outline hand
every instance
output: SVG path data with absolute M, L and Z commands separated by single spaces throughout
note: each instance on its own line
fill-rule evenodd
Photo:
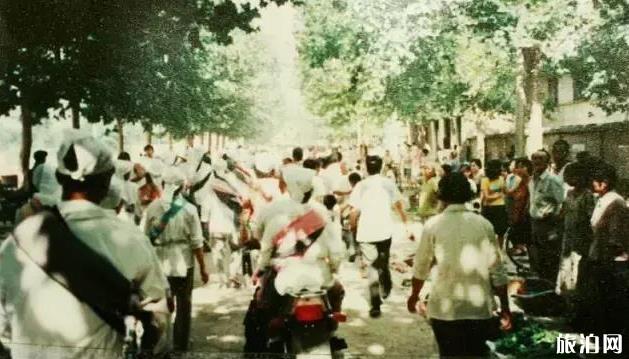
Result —
M 202 279 L 203 284 L 207 284 L 209 281 L 209 275 L 206 269 L 204 268 L 202 268 L 200 272 L 201 276 L 201 281 Z
M 502 311 L 500 315 L 500 329 L 503 331 L 510 331 L 512 328 L 512 316 L 511 312 L 507 310 L 508 311 Z
M 255 287 L 259 285 L 258 284 L 260 280 L 260 273 L 259 271 L 255 271 L 252 276 L 251 278 L 253 286 Z
M 419 299 L 418 296 L 410 295 L 407 301 L 407 308 L 410 314 L 411 313 L 416 313 L 417 311 L 417 304 Z

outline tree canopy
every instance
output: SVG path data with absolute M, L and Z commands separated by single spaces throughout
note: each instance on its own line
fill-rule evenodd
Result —
M 49 109 L 77 108 L 90 121 L 110 121 L 114 119 L 142 123 L 149 127 L 158 123 L 180 136 L 194 131 L 210 129 L 225 132 L 236 132 L 245 127 L 236 120 L 246 117 L 247 100 L 226 89 L 225 82 L 244 82 L 242 74 L 235 76 L 229 71 L 216 71 L 229 60 L 220 48 L 232 42 L 232 30 L 253 31 L 251 21 L 259 15 L 259 9 L 271 3 L 283 4 L 286 0 L 248 2 L 244 1 L 175 1 L 117 0 L 102 2 L 67 0 L 53 1 L 30 0 L 0 3 L 0 18 L 4 20 L 7 43 L 4 67 L 0 72 L 0 115 L 22 105 L 33 113 L 36 120 L 47 116 Z

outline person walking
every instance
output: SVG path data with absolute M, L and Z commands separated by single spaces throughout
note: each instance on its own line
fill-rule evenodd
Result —
M 78 131 L 67 132 L 57 154 L 58 160 L 56 176 L 62 188 L 62 199 L 56 210 L 47 210 L 26 219 L 0 247 L 0 329 L 8 329 L 12 358 L 118 358 L 122 356 L 125 326 L 122 315 L 128 315 L 134 303 L 140 303 L 139 310 L 150 314 L 156 327 L 155 340 L 162 338 L 169 314 L 166 303 L 168 284 L 155 253 L 148 240 L 137 227 L 116 217 L 113 212 L 98 205 L 107 195 L 111 179 L 114 173 L 114 163 L 107 147 L 94 138 Z M 145 330 L 142 343 L 148 342 L 149 322 L 143 322 Z M 159 345 L 146 354 L 159 352 L 164 347 Z M 131 300 L 135 294 L 138 300 Z
M 369 312 L 370 316 L 375 318 L 381 316 L 381 309 L 382 299 L 386 299 L 390 294 L 392 287 L 391 275 L 389 267 L 389 261 L 391 242 L 394 229 L 393 210 L 397 213 L 406 227 L 407 218 L 404 212 L 401 195 L 394 182 L 380 175 L 382 168 L 382 159 L 377 156 L 368 156 L 366 160 L 366 168 L 368 176 L 357 184 L 352 191 L 349 200 L 349 205 L 353 208 L 350 221 L 357 234 L 356 239 L 360 246 L 360 251 L 363 259 L 368 266 L 369 295 L 371 308 Z M 405 234 L 410 238 L 408 227 Z
M 472 193 L 467 179 L 461 173 L 454 173 L 442 178 L 439 184 L 439 199 L 444 202 L 445 208 L 443 212 L 431 218 L 425 223 L 420 242 L 415 255 L 411 293 L 407 301 L 407 310 L 412 313 L 416 313 L 420 293 L 434 266 L 436 270 L 432 280 L 432 287 L 427 306 L 427 312 L 439 349 L 440 357 L 479 357 L 486 356 L 488 350 L 485 344 L 495 323 L 492 319 L 494 304 L 494 292 L 499 295 L 501 308 L 501 329 L 506 330 L 511 329 L 511 315 L 506 285 L 507 281 L 506 272 L 502 264 L 501 253 L 491 223 L 480 215 L 466 210 L 465 203 L 471 199 Z
M 529 190 L 530 198 L 529 207 L 532 235 L 528 252 L 532 270 L 542 278 L 554 284 L 557 278 L 561 246 L 561 224 L 560 214 L 564 198 L 564 189 L 562 180 L 549 172 L 550 156 L 545 150 L 539 150 L 532 155 L 533 177 L 529 184 Z
M 145 232 L 155 247 L 156 252 L 163 270 L 168 279 L 173 297 L 175 301 L 175 320 L 173 332 L 173 348 L 177 351 L 187 351 L 189 346 L 192 307 L 191 303 L 194 274 L 194 259 L 198 262 L 201 279 L 204 284 L 208 282 L 209 275 L 205 265 L 203 253 L 203 236 L 200 222 L 196 207 L 184 199 L 182 195 L 185 178 L 182 173 L 167 167 L 162 177 L 164 188 L 164 195 L 150 204 L 146 211 Z
M 507 228 L 507 212 L 505 200 L 505 194 L 506 190 L 505 183 L 505 179 L 502 175 L 502 163 L 498 160 L 492 160 L 487 163 L 485 171 L 486 175 L 481 181 L 481 202 L 482 208 L 481 213 L 492 225 L 498 240 L 499 246 L 502 247 L 503 242 L 503 238 Z

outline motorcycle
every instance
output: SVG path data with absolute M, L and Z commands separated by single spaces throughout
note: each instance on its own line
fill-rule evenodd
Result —
M 333 311 L 328 296 L 327 290 L 320 285 L 319 276 L 313 275 L 316 271 L 305 272 L 292 267 L 292 270 L 279 273 L 275 280 L 275 285 L 278 292 L 284 296 L 283 315 L 271 320 L 269 327 L 269 347 L 273 353 L 281 353 L 299 358 L 343 358 L 343 350 L 347 348 L 346 342 L 334 335 L 340 323 L 346 322 L 347 318 L 345 314 Z M 299 277 L 300 286 L 292 278 L 296 278 L 295 273 L 303 273 Z

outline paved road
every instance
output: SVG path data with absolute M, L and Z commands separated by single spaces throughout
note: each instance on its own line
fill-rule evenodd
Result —
M 410 277 L 410 273 L 393 272 L 395 286 L 390 296 L 382 307 L 383 317 L 374 320 L 368 316 L 368 304 L 366 299 L 365 282 L 355 264 L 345 263 L 341 270 L 341 277 L 346 290 L 346 296 L 344 302 L 344 310 L 348 315 L 348 322 L 341 325 L 338 334 L 346 339 L 349 345 L 348 356 L 355 357 L 372 357 L 403 358 L 434 357 L 438 354 L 431 329 L 426 320 L 406 312 L 406 297 L 410 289 L 401 286 L 403 279 Z M 193 296 L 193 302 L 192 349 L 194 357 L 239 357 L 244 343 L 242 322 L 251 294 L 251 289 L 219 288 L 218 284 L 211 283 L 207 286 L 195 288 Z M 395 239 L 392 251 L 398 258 L 409 251 L 409 244 Z

